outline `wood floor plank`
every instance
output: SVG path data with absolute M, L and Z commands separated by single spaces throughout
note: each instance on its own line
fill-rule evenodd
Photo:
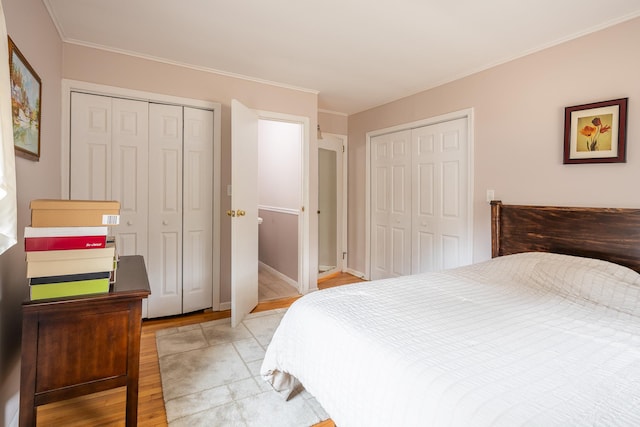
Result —
M 138 398 L 138 425 L 144 427 L 163 427 L 167 425 L 155 336 L 157 330 L 188 325 L 230 317 L 230 310 L 218 312 L 208 311 L 185 315 L 143 321 L 141 336 L 139 393 Z M 37 409 L 37 426 L 67 426 L 71 427 L 100 426 L 124 426 L 126 389 L 122 387 L 89 395 L 41 406 Z M 322 289 L 363 281 L 361 279 L 345 273 L 320 281 L 317 286 Z M 256 312 L 288 307 L 301 296 L 296 296 L 278 300 L 261 302 L 253 311 Z M 330 419 L 315 425 L 314 427 L 336 427 Z

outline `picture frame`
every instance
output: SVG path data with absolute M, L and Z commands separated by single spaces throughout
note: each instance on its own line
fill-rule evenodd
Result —
M 39 161 L 41 146 L 40 130 L 41 126 L 41 100 L 42 86 L 41 79 L 9 36 L 8 40 L 11 93 L 12 119 L 13 124 L 14 146 L 16 155 L 32 160 Z
M 621 98 L 612 100 L 579 105 L 565 108 L 564 159 L 564 164 L 597 163 L 626 163 L 626 138 L 627 108 L 628 98 Z

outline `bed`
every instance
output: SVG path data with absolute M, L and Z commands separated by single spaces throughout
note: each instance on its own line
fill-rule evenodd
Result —
M 441 272 L 354 284 L 305 295 L 290 307 L 273 337 L 262 364 L 261 375 L 286 397 L 299 391 L 302 386 L 317 399 L 338 426 L 640 426 L 640 236 L 640 209 L 575 208 L 508 205 L 492 202 L 492 260 Z

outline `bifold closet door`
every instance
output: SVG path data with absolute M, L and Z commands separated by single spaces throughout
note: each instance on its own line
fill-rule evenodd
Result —
M 103 96 L 73 92 L 71 96 L 70 186 L 70 199 L 99 200 L 119 200 L 121 204 L 121 216 L 119 225 L 111 229 L 116 237 L 116 244 L 119 255 L 141 255 L 147 259 L 147 244 L 148 134 L 148 102 L 114 98 Z
M 411 274 L 418 274 L 460 266 L 471 261 L 466 259 L 468 240 L 468 160 L 467 119 L 456 119 L 418 128 L 412 130 L 413 153 L 412 158 L 412 249 L 412 263 Z
M 411 130 L 377 136 L 371 139 L 371 176 L 370 181 L 371 187 L 371 280 L 411 274 L 411 236 L 412 214 L 411 210 L 412 148 Z
M 371 230 L 371 280 L 435 271 L 470 263 L 468 248 L 470 244 L 468 195 L 469 191 L 469 171 L 467 119 L 463 118 L 373 137 L 370 148 Z
M 183 182 L 183 271 L 183 312 L 189 312 L 211 307 L 213 283 L 213 197 L 213 111 L 184 107 Z
M 70 193 L 72 199 L 105 200 L 119 200 L 121 204 L 120 224 L 112 229 L 116 236 L 117 248 L 120 255 L 144 255 L 152 293 L 145 302 L 147 308 L 146 317 L 152 318 L 184 313 L 211 307 L 213 287 L 213 111 L 175 105 L 160 104 L 74 92 L 71 96 Z
M 152 318 L 182 313 L 182 233 L 183 161 L 182 157 L 183 147 L 183 110 L 181 106 L 150 103 L 149 108 L 149 215 L 148 223 L 149 235 L 148 275 L 151 288 L 151 294 L 148 299 L 148 317 Z

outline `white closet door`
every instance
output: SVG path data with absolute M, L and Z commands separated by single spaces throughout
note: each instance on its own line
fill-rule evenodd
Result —
M 85 200 L 111 200 L 111 169 L 112 98 L 108 97 L 73 92 L 71 96 L 71 131 L 70 154 L 70 198 Z
M 116 239 L 116 246 L 120 255 L 142 255 L 147 260 L 147 250 L 148 185 L 148 102 L 112 98 L 112 115 L 113 119 L 112 132 L 112 186 L 111 199 L 120 201 L 121 209 L 120 225 L 113 228 Z
M 147 258 L 147 183 L 148 165 L 147 159 L 148 141 L 148 103 L 141 101 L 120 99 L 103 96 L 79 93 L 72 93 L 71 112 L 71 158 L 70 195 L 72 199 L 99 200 L 118 200 L 121 205 L 120 225 L 110 228 L 116 237 L 117 250 L 120 255 L 142 255 Z
M 412 215 L 411 204 L 411 157 L 412 153 L 411 132 L 407 130 L 375 137 L 371 139 L 371 213 L 372 219 L 371 242 L 371 280 L 410 274 L 411 270 L 411 219 Z
M 211 307 L 213 280 L 212 260 L 213 254 L 213 171 L 211 166 L 213 162 L 213 111 L 184 107 L 184 144 L 183 153 L 184 159 L 183 222 L 183 313 Z
M 148 299 L 148 317 L 158 317 L 182 313 L 182 172 L 183 116 L 182 107 L 178 106 L 158 104 L 149 104 L 149 243 L 148 272 L 151 288 L 151 294 Z
M 412 232 L 412 274 L 434 271 L 458 266 L 469 262 L 466 258 L 468 239 L 467 203 L 468 185 L 468 151 L 466 119 L 458 119 L 418 128 L 412 130 L 413 150 Z

